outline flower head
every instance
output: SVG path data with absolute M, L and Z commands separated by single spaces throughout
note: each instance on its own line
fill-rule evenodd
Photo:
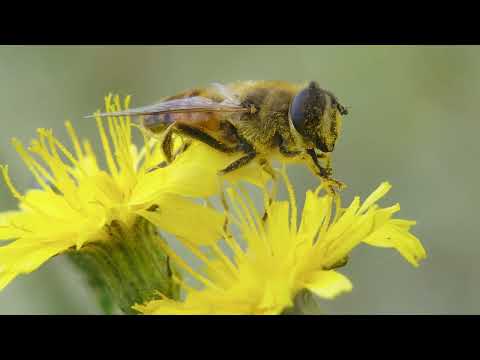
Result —
M 27 149 L 15 138 L 12 143 L 39 185 L 40 189 L 30 189 L 23 193 L 16 189 L 5 166 L 0 168 L 6 184 L 19 203 L 19 210 L 0 213 L 0 240 L 14 240 L 0 248 L 0 290 L 18 275 L 31 272 L 51 257 L 74 247 L 78 250 L 90 242 L 109 241 L 108 225 L 115 221 L 127 229 L 132 226 L 136 218 L 142 217 L 166 231 L 183 238 L 199 237 L 206 239 L 218 238 L 224 219 L 223 215 L 206 206 L 191 201 L 190 197 L 207 196 L 220 191 L 217 173 L 219 162 L 232 161 L 225 158 L 216 159 L 219 155 L 205 145 L 198 143 L 191 144 L 188 151 L 181 152 L 170 165 L 158 168 L 164 159 L 160 143 L 154 139 L 145 139 L 145 146 L 139 152 L 132 142 L 132 128 L 130 117 L 108 117 L 106 122 L 98 116 L 96 120 L 107 167 L 106 171 L 100 168 L 89 140 L 80 141 L 70 122 L 66 122 L 66 127 L 72 143 L 73 153 L 56 138 L 51 130 L 38 129 L 38 138 Z M 107 96 L 106 101 L 106 112 L 121 111 L 120 97 Z M 126 98 L 123 108 L 128 108 L 129 98 Z
M 228 257 L 217 241 L 209 244 L 215 256 L 210 258 L 201 252 L 198 244 L 184 242 L 204 263 L 204 270 L 195 271 L 178 256 L 171 256 L 203 285 L 199 286 L 189 285 L 185 278 L 178 281 L 186 292 L 186 297 L 182 302 L 166 298 L 136 305 L 135 309 L 145 314 L 279 314 L 292 305 L 295 297 L 302 289 L 308 289 L 320 297 L 330 299 L 353 288 L 349 279 L 334 269 L 340 264 L 354 247 L 363 242 L 371 245 L 396 248 L 412 265 L 417 266 L 419 261 L 425 257 L 426 253 L 418 239 L 408 231 L 414 222 L 391 218 L 400 209 L 398 204 L 385 208 L 380 207 L 375 203 L 391 189 L 389 183 L 382 183 L 362 204 L 357 196 L 347 208 L 341 208 L 340 198 L 331 194 L 321 195 L 322 185 L 315 191 L 307 191 L 300 223 L 297 227 L 297 209 L 292 187 L 284 174 L 290 197 L 289 201 L 269 199 L 265 190 L 265 214 L 261 217 L 248 196 L 243 196 L 232 187 L 227 190 L 231 211 L 229 218 L 230 228 L 237 227 L 246 245 L 243 249 L 229 230 L 224 233 L 224 239 L 232 256 Z

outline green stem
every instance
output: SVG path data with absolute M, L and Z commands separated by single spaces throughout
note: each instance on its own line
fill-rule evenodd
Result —
M 114 305 L 118 306 L 125 314 L 133 314 L 137 312 L 131 308 L 135 304 L 141 304 L 158 297 L 158 292 L 177 300 L 179 296 L 179 287 L 172 280 L 173 269 L 168 257 L 161 249 L 160 244 L 166 241 L 156 231 L 155 226 L 143 219 L 139 219 L 131 229 L 124 229 L 119 223 L 114 221 L 109 227 L 110 238 L 104 241 L 92 242 L 84 246 L 78 251 L 72 250 L 68 253 L 73 262 L 85 272 L 90 285 L 96 290 L 103 310 L 108 314 L 112 313 Z

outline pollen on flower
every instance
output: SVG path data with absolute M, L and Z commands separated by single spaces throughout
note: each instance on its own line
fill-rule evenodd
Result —
M 133 308 L 145 314 L 279 314 L 292 305 L 295 297 L 301 290 L 306 289 L 325 299 L 331 299 L 353 288 L 349 279 L 334 269 L 349 253 L 354 247 L 363 242 L 376 246 L 394 247 L 414 266 L 427 255 L 418 239 L 409 232 L 411 222 L 391 218 L 399 209 L 398 204 L 384 209 L 375 203 L 391 189 L 389 183 L 383 183 L 362 203 L 357 196 L 346 209 L 341 207 L 340 197 L 325 192 L 322 185 L 314 191 L 307 191 L 304 207 L 301 213 L 301 224 L 297 224 L 297 206 L 292 186 L 284 169 L 283 175 L 289 195 L 289 201 L 279 201 L 269 192 L 264 189 L 264 213 L 260 214 L 255 208 L 251 198 L 242 192 L 237 185 L 226 189 L 229 207 L 228 226 L 223 233 L 223 238 L 229 249 L 229 257 L 216 240 L 209 244 L 213 257 L 206 257 L 197 244 L 184 241 L 184 245 L 205 264 L 200 270 L 195 270 L 182 258 L 170 251 L 170 255 L 176 264 L 203 286 L 192 287 L 187 281 L 187 277 L 179 281 L 185 293 L 185 298 L 178 302 L 166 297 L 143 304 L 138 304 Z M 239 236 L 232 235 L 232 227 L 239 229 Z M 239 239 L 246 243 L 246 248 L 241 248 Z

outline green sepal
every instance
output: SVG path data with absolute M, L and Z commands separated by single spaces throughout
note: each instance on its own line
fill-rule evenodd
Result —
M 89 264 L 86 257 L 79 252 L 74 251 L 67 252 L 68 257 L 72 262 L 76 266 L 83 272 L 85 276 L 89 286 L 92 289 L 96 296 L 97 301 L 101 309 L 105 315 L 112 315 L 116 308 L 116 306 L 113 300 L 112 295 L 102 275 L 98 273 L 97 269 L 93 266 Z
M 140 217 L 131 228 L 126 228 L 119 223 L 115 221 L 108 227 L 109 239 L 87 244 L 78 251 L 72 249 L 68 253 L 73 262 L 85 273 L 88 283 L 95 292 L 100 306 L 106 315 L 114 313 L 117 307 L 125 314 L 137 314 L 131 307 L 158 298 L 160 293 L 172 299 L 178 299 L 180 292 L 179 286 L 173 280 L 173 275 L 180 277 L 179 273 L 174 269 L 168 257 L 162 250 L 167 244 L 157 231 L 154 225 Z
M 305 289 L 298 293 L 294 300 L 294 306 L 287 309 L 281 315 L 319 315 L 323 314 L 323 313 L 317 299 L 316 295 L 310 291 Z

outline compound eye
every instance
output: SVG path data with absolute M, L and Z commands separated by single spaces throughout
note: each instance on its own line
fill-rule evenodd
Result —
M 299 92 L 294 98 L 291 104 L 290 109 L 290 116 L 293 124 L 296 130 L 301 134 L 303 134 L 305 129 L 305 117 L 307 102 L 308 97 L 309 99 L 309 90 L 308 88 Z

